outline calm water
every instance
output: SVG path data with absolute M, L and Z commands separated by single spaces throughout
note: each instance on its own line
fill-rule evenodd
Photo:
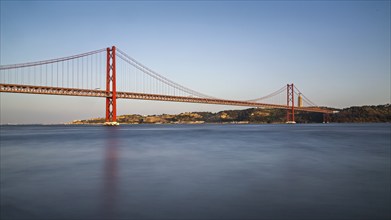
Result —
M 1 219 L 193 219 L 390 219 L 391 196 L 390 191 L 390 148 L 391 124 L 318 124 L 313 125 L 123 125 L 116 127 L 84 126 L 1 126 L 0 175 Z

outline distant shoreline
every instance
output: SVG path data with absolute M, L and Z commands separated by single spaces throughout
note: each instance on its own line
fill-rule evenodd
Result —
M 210 112 L 186 112 L 178 114 L 143 115 L 135 114 L 118 116 L 116 121 L 120 124 L 285 124 L 286 118 L 286 110 L 280 109 L 248 108 L 250 109 L 238 110 L 226 110 L 214 113 Z M 391 122 L 391 107 L 389 103 L 384 105 L 351 107 L 343 109 L 339 109 L 336 113 L 329 115 L 329 123 L 374 123 Z M 297 112 L 295 115 L 295 119 L 296 123 L 304 124 L 315 123 L 324 123 L 323 113 L 307 112 Z M 76 120 L 66 124 L 103 124 L 106 120 L 103 118 L 92 118 L 94 119 Z
M 283 125 L 288 123 L 204 123 L 200 124 L 188 123 L 174 123 L 156 124 L 148 123 L 134 124 L 120 123 L 120 125 L 133 125 L 137 126 L 150 125 L 158 125 L 156 126 L 163 125 L 196 125 L 194 126 L 201 125 Z M 0 126 L 104 126 L 104 123 L 94 123 L 78 124 L 60 123 L 58 124 L 0 124 Z M 331 122 L 329 123 L 296 123 L 299 124 L 390 124 L 391 122 Z
M 122 125 L 155 124 L 153 125 L 165 124 L 169 125 L 180 124 L 244 124 L 285 124 L 286 116 L 286 110 L 280 109 L 272 109 L 250 108 L 251 109 L 237 110 L 227 110 L 214 113 L 210 112 L 188 112 L 177 114 L 145 115 L 134 114 L 130 115 L 122 115 L 117 117 L 117 122 Z M 391 123 L 391 104 L 386 104 L 384 105 L 351 107 L 339 110 L 338 113 L 332 114 L 330 116 L 330 123 Z M 71 122 L 63 123 L 34 123 L 30 124 L 22 123 L 12 123 L 0 124 L 0 126 L 35 125 L 46 125 L 50 126 L 61 125 L 93 125 L 100 126 L 105 123 L 105 118 L 91 118 L 93 119 L 79 120 L 75 120 Z M 295 121 L 299 124 L 310 124 L 323 123 L 323 113 L 300 112 L 295 113 Z

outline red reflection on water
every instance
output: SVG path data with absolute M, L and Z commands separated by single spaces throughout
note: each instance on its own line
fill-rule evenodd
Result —
M 108 132 L 107 143 L 105 147 L 104 154 L 104 160 L 103 177 L 104 181 L 103 194 L 103 205 L 102 210 L 104 219 L 111 219 L 115 218 L 117 202 L 117 196 L 118 174 L 118 140 L 116 135 L 118 131 L 114 128 L 110 127 L 107 131 Z

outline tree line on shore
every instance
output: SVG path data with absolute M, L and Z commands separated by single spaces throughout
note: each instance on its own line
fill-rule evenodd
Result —
M 122 115 L 117 117 L 117 122 L 124 124 L 154 124 L 177 123 L 185 124 L 208 123 L 285 123 L 286 119 L 286 110 L 279 109 L 248 108 L 250 109 L 238 110 L 226 110 L 215 113 L 209 112 L 189 112 L 177 114 L 171 114 L 151 115 L 145 116 L 136 114 L 128 115 Z M 336 113 L 330 115 L 330 122 L 343 123 L 359 123 L 382 122 L 391 122 L 391 104 L 384 104 L 386 105 L 366 106 L 357 106 L 341 109 Z M 323 113 L 305 112 L 296 112 L 295 117 L 295 121 L 298 123 L 323 123 Z M 104 123 L 104 118 L 93 118 L 95 119 L 79 120 L 74 121 L 70 124 L 97 124 Z

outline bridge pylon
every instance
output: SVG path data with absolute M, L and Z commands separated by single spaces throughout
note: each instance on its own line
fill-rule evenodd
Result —
M 297 122 L 295 122 L 294 113 L 294 85 L 293 83 L 291 84 L 287 84 L 287 119 L 286 123 L 293 124 Z
M 105 125 L 119 125 L 119 124 L 116 120 L 116 87 L 116 47 L 112 45 L 112 48 L 107 48 L 106 72 L 106 91 L 107 95 L 106 100 L 106 114 Z

